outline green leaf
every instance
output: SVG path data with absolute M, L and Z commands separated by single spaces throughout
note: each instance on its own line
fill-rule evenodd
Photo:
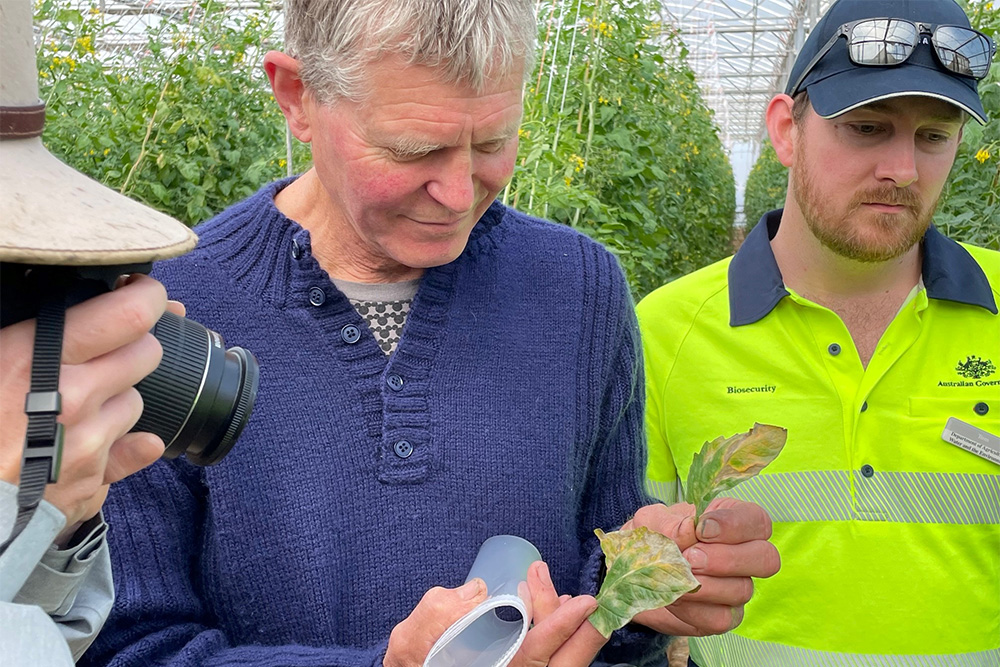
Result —
M 785 428 L 757 423 L 749 432 L 737 434 L 728 438 L 722 436 L 704 444 L 700 452 L 695 454 L 688 475 L 685 499 L 696 506 L 695 523 L 713 499 L 721 492 L 731 489 L 741 482 L 753 477 L 777 457 L 786 442 L 787 432 Z
M 600 591 L 596 597 L 599 607 L 588 619 L 605 638 L 629 622 L 633 617 L 641 612 L 669 605 L 682 595 L 701 587 L 694 577 L 687 562 L 674 542 L 669 538 L 644 527 L 605 533 L 598 528 L 595 532 L 600 540 L 608 570 Z

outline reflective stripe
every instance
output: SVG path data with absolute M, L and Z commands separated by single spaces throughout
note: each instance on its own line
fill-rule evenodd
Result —
M 657 482 L 647 479 L 646 482 L 646 490 L 647 494 L 667 504 L 672 504 L 677 502 L 678 492 L 678 485 L 676 481 L 664 482 Z
M 866 654 L 816 651 L 767 642 L 752 640 L 733 633 L 723 635 L 690 639 L 691 657 L 701 667 L 759 667 L 764 666 L 807 667 L 996 667 L 1000 662 L 1000 649 L 972 653 L 929 655 L 908 655 Z
M 782 473 L 757 476 L 720 495 L 729 496 L 756 503 L 765 509 L 774 522 L 826 521 L 846 521 L 852 518 L 850 499 L 849 477 L 846 471 L 812 471 L 797 473 Z
M 878 521 L 907 523 L 1000 524 L 1000 475 L 927 473 L 875 472 L 872 477 L 866 477 L 854 470 L 853 475 L 856 503 L 851 504 L 850 471 L 813 471 L 809 472 L 766 474 L 754 478 L 721 495 L 730 496 L 757 503 L 767 510 L 774 522 L 827 521 Z
M 915 523 L 986 524 L 1000 523 L 1000 475 L 969 475 L 930 473 L 876 473 L 869 479 L 855 471 L 855 484 L 858 510 L 863 520 Z

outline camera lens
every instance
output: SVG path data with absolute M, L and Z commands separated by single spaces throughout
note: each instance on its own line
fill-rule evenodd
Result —
M 192 463 L 203 466 L 217 463 L 229 452 L 248 420 L 255 401 L 259 379 L 259 366 L 253 355 L 239 346 L 226 350 L 222 336 L 195 322 L 168 312 L 164 314 L 151 331 L 160 342 L 163 349 L 162 361 L 155 371 L 135 385 L 144 401 L 143 413 L 131 431 L 153 433 L 161 437 L 166 446 L 163 458 L 174 458 L 184 452 Z

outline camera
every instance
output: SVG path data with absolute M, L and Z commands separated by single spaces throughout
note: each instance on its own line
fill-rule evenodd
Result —
M 229 452 L 249 419 L 256 397 L 259 379 L 259 367 L 254 355 L 240 347 L 225 348 L 224 338 L 195 321 L 166 312 L 151 331 L 163 347 L 163 357 L 159 366 L 135 386 L 143 399 L 143 413 L 131 431 L 155 433 L 167 446 L 163 458 L 174 458 L 183 453 L 194 464 L 205 466 L 217 463 Z M 113 289 L 120 274 L 149 273 L 152 263 L 105 266 L 53 266 L 0 262 L 0 328 L 37 316 L 41 302 L 64 293 L 66 308 Z

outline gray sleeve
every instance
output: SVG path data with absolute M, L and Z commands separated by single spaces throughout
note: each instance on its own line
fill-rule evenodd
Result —
M 0 601 L 0 647 L 5 665 L 43 665 L 47 667 L 70 667 L 74 664 L 68 648 L 60 635 L 59 631 L 48 616 L 38 607 Z
M 101 515 L 86 523 L 77 534 L 84 539 L 76 539 L 73 547 L 61 551 L 50 544 L 63 526 L 65 519 L 55 507 L 43 501 L 25 530 L 0 558 L 0 602 L 14 601 L 14 606 L 36 606 L 49 615 L 73 653 L 74 658 L 79 658 L 96 637 L 109 613 L 114 599 L 110 560 L 105 536 L 107 528 Z M 9 531 L 14 519 L 7 521 L 8 507 L 12 516 L 16 506 L 16 487 L 0 483 L 0 535 Z
M 58 626 L 77 660 L 94 640 L 109 615 L 114 599 L 114 593 L 109 554 L 106 539 L 107 526 L 101 514 L 81 527 L 76 545 L 64 550 L 49 548 L 16 597 L 15 602 L 37 605 L 50 615 Z
M 30 521 L 15 541 L 0 554 L 0 602 L 12 602 L 65 524 L 65 516 L 50 504 L 42 500 Z M 0 482 L 0 535 L 4 541 L 14 528 L 17 511 L 17 486 L 4 482 Z

